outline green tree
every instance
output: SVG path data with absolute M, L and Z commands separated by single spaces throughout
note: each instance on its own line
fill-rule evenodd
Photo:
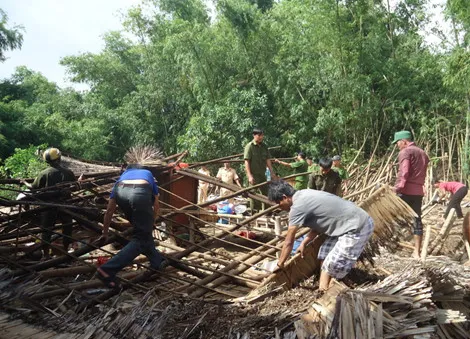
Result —
M 12 50 L 21 48 L 23 41 L 23 37 L 22 33 L 23 29 L 21 26 L 17 26 L 10 28 L 7 27 L 8 21 L 8 17 L 6 13 L 0 8 L 0 62 L 6 61 L 5 51 Z

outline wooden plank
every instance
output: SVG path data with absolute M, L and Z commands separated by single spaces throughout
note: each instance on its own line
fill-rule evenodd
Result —
M 303 259 L 299 252 L 286 262 L 283 269 L 276 271 L 266 279 L 262 283 L 258 289 L 262 288 L 268 285 L 274 288 L 282 285 L 285 290 L 290 289 L 301 281 L 312 276 L 320 267 L 320 263 L 317 257 L 319 249 L 325 239 L 324 235 L 315 239 L 309 246 L 306 246 Z M 304 229 L 308 232 L 310 229 Z

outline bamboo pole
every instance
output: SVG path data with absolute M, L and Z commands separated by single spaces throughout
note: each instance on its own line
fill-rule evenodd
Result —
M 347 170 L 349 173 L 351 169 L 357 159 L 359 155 L 362 151 L 366 143 L 367 139 L 367 135 L 365 135 L 364 138 L 364 140 L 361 146 L 357 152 L 354 158 L 351 162 L 347 168 Z
M 234 158 L 239 157 L 245 155 L 242 153 L 238 153 L 240 154 L 236 154 L 219 158 L 206 161 L 202 162 L 198 162 L 190 165 L 188 168 L 192 168 L 204 165 L 213 164 L 211 163 L 219 162 L 225 160 Z M 275 147 L 270 147 L 267 149 L 272 150 L 281 148 L 281 146 L 273 146 Z
M 443 244 L 447 238 L 448 235 L 452 225 L 456 217 L 455 209 L 452 208 L 449 212 L 449 213 L 443 225 L 439 234 L 437 235 L 432 244 L 430 254 L 434 255 L 438 254 L 443 245 Z
M 429 243 L 431 234 L 431 225 L 429 222 L 428 225 L 426 227 L 426 231 L 424 239 L 423 246 L 421 252 L 421 261 L 424 262 L 425 262 L 427 256 Z
M 261 216 L 269 213 L 277 209 L 279 205 L 275 205 L 268 208 L 256 214 L 240 223 L 238 223 L 228 229 L 229 232 L 232 232 L 248 224 L 254 220 Z M 195 245 L 194 245 L 179 253 L 174 255 L 175 258 L 179 259 L 185 257 L 199 248 Z M 213 242 L 215 240 L 213 239 L 207 239 L 197 244 L 200 246 L 205 246 Z M 219 236 L 214 237 L 216 238 L 221 238 L 225 236 L 226 235 L 223 235 Z
M 235 192 L 240 191 L 238 186 L 224 183 L 217 179 L 210 176 L 207 176 L 190 169 L 181 169 L 178 173 L 195 179 L 204 181 L 214 185 L 226 188 Z M 249 191 L 256 187 L 256 188 L 267 184 L 270 182 L 265 182 L 258 185 L 253 186 L 249 187 L 248 194 L 249 197 L 269 205 L 273 205 L 273 203 L 267 199 L 264 195 L 257 194 L 249 192 Z
M 470 262 L 470 247 L 469 243 L 470 237 L 470 212 L 467 212 L 464 217 L 462 228 L 464 245 L 467 253 L 468 258 L 468 262 Z
M 197 232 L 206 236 L 207 238 L 212 239 L 215 241 L 219 241 L 226 244 L 235 246 L 245 250 L 251 250 L 251 248 L 223 239 L 212 236 L 206 234 L 201 231 L 197 230 Z M 250 241 L 256 243 L 258 243 L 265 244 L 260 242 L 249 239 L 246 238 L 228 231 L 228 230 L 222 228 L 212 223 L 207 224 L 212 225 L 218 229 L 223 231 L 227 236 L 230 235 Z M 180 223 L 174 223 L 178 225 L 189 229 L 190 229 L 188 226 Z M 201 220 L 192 215 L 187 215 L 198 220 Z M 272 257 L 270 258 L 274 259 L 276 258 L 273 256 L 268 256 L 266 257 Z M 279 249 L 275 247 L 276 250 L 280 250 Z
M 220 271 L 228 272 L 235 275 L 238 275 L 250 268 L 250 266 L 264 259 L 261 255 L 255 255 L 254 250 L 241 256 L 237 258 L 238 261 L 247 262 L 240 265 L 236 262 L 234 262 L 227 266 Z M 200 282 L 206 286 L 216 287 L 228 280 L 228 278 L 223 275 L 222 277 L 220 273 L 216 273 L 201 280 Z M 193 297 L 201 296 L 206 292 L 202 289 L 198 289 L 189 295 Z M 298 237 L 309 232 L 311 230 L 308 228 L 304 228 L 299 231 L 297 237 Z M 270 245 L 275 244 L 280 240 L 274 239 L 266 243 Z M 263 251 L 267 246 L 262 246 L 256 249 L 259 251 Z M 271 248 L 266 251 L 269 254 L 273 253 L 275 250 Z M 192 288 L 187 291 L 191 292 Z

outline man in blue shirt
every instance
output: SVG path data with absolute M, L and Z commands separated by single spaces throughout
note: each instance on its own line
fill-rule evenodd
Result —
M 133 226 L 133 234 L 131 240 L 122 250 L 106 263 L 97 269 L 97 277 L 105 283 L 108 287 L 113 288 L 119 287 L 116 278 L 116 274 L 125 267 L 133 262 L 134 259 L 141 253 L 145 255 L 149 260 L 151 268 L 159 270 L 163 262 L 162 257 L 155 247 L 152 234 L 153 227 L 159 208 L 158 187 L 150 171 L 144 169 L 139 165 L 129 165 L 126 170 L 119 178 L 112 190 L 104 218 L 104 223 L 102 239 L 106 241 L 108 237 L 108 232 L 111 221 L 117 205 L 122 209 L 126 217 Z

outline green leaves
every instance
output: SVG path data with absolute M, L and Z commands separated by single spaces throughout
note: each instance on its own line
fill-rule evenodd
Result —
M 99 54 L 87 53 L 63 58 L 61 62 L 67 69 L 71 79 L 89 85 L 89 92 L 60 89 L 37 72 L 20 67 L 12 78 L 0 84 L 0 147 L 0 156 L 10 155 L 16 147 L 26 147 L 30 144 L 47 143 L 84 158 L 110 160 L 119 160 L 127 148 L 143 143 L 159 146 L 168 154 L 188 149 L 192 159 L 203 160 L 240 152 L 251 137 L 252 127 L 264 128 L 268 145 L 283 145 L 281 153 L 289 156 L 300 149 L 317 156 L 335 153 L 347 154 L 360 149 L 365 139 L 364 157 L 368 157 L 378 140 L 378 153 L 386 153 L 395 129 L 411 128 L 419 135 L 431 137 L 435 124 L 444 129 L 461 124 L 467 95 L 470 64 L 466 44 L 447 54 L 436 53 L 425 46 L 419 29 L 427 22 L 424 0 L 400 0 L 393 11 L 379 1 L 272 0 L 218 0 L 215 15 L 210 15 L 203 0 L 154 0 L 145 2 L 129 11 L 121 32 L 110 32 L 104 37 L 105 47 Z M 453 0 L 448 7 L 461 33 L 467 26 L 467 11 L 460 0 Z
M 23 41 L 23 37 L 22 32 L 24 29 L 20 26 L 16 26 L 12 28 L 7 28 L 8 21 L 8 17 L 6 13 L 0 8 L 0 63 L 6 60 L 5 52 L 9 50 L 20 49 L 22 45 Z
M 12 156 L 8 157 L 4 162 L 4 166 L 0 168 L 0 172 L 5 176 L 16 178 L 31 178 L 36 176 L 39 172 L 47 167 L 47 164 L 43 161 L 37 156 L 37 149 L 46 149 L 48 145 L 42 144 L 44 145 L 34 146 L 30 145 L 30 146 L 24 149 L 17 148 Z

